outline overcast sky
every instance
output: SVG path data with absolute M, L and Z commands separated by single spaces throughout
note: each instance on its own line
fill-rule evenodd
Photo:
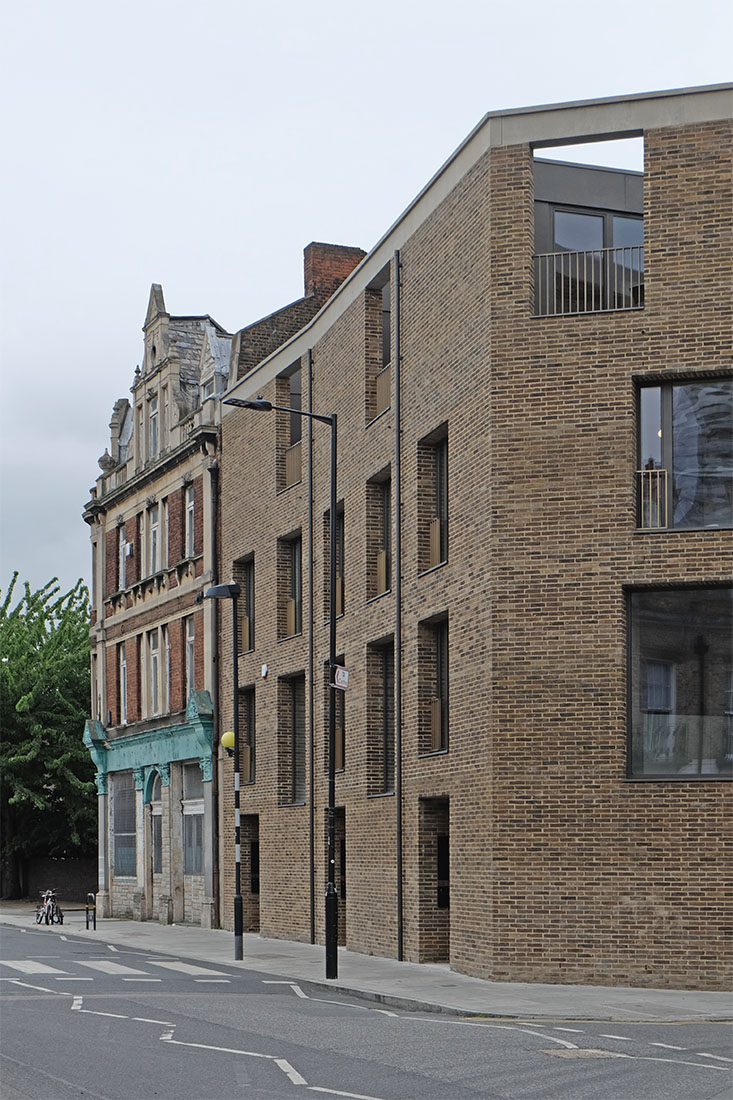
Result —
M 117 4 L 88 0 L 33 0 L 5 8 L 0 64 L 4 108 L 2 270 L 1 515 L 0 588 L 5 589 L 14 568 L 36 588 L 56 574 L 65 588 L 90 575 L 88 529 L 80 517 L 109 437 L 108 424 L 114 400 L 127 394 L 143 347 L 141 334 L 151 282 L 161 282 L 171 314 L 210 314 L 231 332 L 302 295 L 302 250 L 312 239 L 371 248 L 486 111 L 729 81 L 733 22 L 725 0 L 654 0 L 606 5 L 417 0 L 350 2 L 130 0 Z

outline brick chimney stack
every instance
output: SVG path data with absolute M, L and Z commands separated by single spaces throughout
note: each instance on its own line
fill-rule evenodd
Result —
M 327 300 L 361 261 L 366 254 L 361 248 L 330 244 L 312 241 L 304 250 L 304 288 L 306 297 L 312 296 L 322 302 Z

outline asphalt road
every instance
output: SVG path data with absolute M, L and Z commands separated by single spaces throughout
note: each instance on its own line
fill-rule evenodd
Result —
M 388 1010 L 350 996 L 325 996 L 321 990 L 250 971 L 139 951 L 37 929 L 27 930 L 3 926 L 0 930 L 0 1100 L 302 1100 L 309 1094 L 365 1100 L 733 1100 L 733 1056 L 730 1027 L 719 1023 L 613 1025 L 601 1022 L 486 1020 Z

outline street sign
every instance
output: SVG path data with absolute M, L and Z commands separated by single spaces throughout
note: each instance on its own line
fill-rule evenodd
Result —
M 339 689 L 344 691 L 348 688 L 349 676 L 349 672 L 345 667 L 339 666 L 334 666 L 334 686 Z

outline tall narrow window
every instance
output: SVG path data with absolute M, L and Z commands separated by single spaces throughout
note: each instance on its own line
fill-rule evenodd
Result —
M 161 703 L 160 678 L 161 670 L 160 640 L 158 628 L 149 632 L 148 637 L 149 669 L 148 683 L 149 715 L 154 717 L 160 713 Z
M 369 646 L 367 650 L 367 667 L 369 708 L 368 719 L 368 742 L 369 794 L 386 794 L 394 792 L 395 760 L 394 692 L 394 645 L 391 641 Z
M 157 395 L 150 399 L 149 406 L 149 456 L 152 460 L 157 457 L 159 452 L 159 419 L 158 398 Z
M 240 709 L 241 751 L 240 771 L 243 783 L 252 783 L 255 779 L 255 689 L 251 687 L 240 691 L 239 702 Z
M 118 647 L 119 659 L 119 720 L 121 725 L 126 725 L 128 721 L 127 694 L 128 681 L 127 674 L 126 649 L 125 643 L 121 643 Z
M 381 295 L 381 327 L 382 347 L 381 352 L 382 367 L 388 366 L 391 361 L 391 282 L 387 281 L 382 288 Z
M 126 586 L 126 565 L 127 547 L 125 526 L 122 523 L 118 528 L 118 588 L 123 590 Z
M 377 563 L 377 586 L 378 592 L 388 591 L 391 587 L 391 480 L 388 478 L 380 484 L 379 497 L 380 510 L 379 521 L 379 545 Z
M 344 612 L 344 581 L 345 559 L 345 537 L 343 501 L 338 507 L 336 515 L 336 529 L 335 533 L 336 545 L 335 568 L 335 593 L 336 615 L 340 617 Z M 324 616 L 327 621 L 330 616 L 330 555 L 331 551 L 330 538 L 330 510 L 324 514 Z
M 345 720 L 346 716 L 345 701 L 346 692 L 336 688 L 335 693 L 335 771 L 342 771 L 345 767 L 345 749 L 346 731 Z M 328 770 L 329 762 L 329 739 L 331 684 L 330 665 L 327 660 L 324 664 L 324 709 L 323 728 L 325 732 L 323 744 L 324 749 L 323 758 L 324 770 Z M 336 656 L 336 666 L 343 666 L 346 658 L 342 654 Z
M 114 773 L 112 783 L 112 815 L 114 872 L 116 876 L 127 877 L 134 877 L 136 873 L 136 823 L 135 788 L 132 771 Z
M 234 576 L 241 589 L 241 596 L 238 604 L 239 622 L 239 632 L 238 647 L 240 653 L 251 651 L 255 645 L 255 584 L 254 557 L 252 555 L 234 562 Z
M 185 696 L 187 700 L 195 689 L 195 621 L 193 616 L 189 616 L 184 620 L 185 626 Z
M 302 373 L 300 367 L 289 376 L 289 406 L 293 411 L 290 417 L 290 446 L 300 442 L 302 435 L 302 416 L 299 414 L 302 407 Z
M 169 393 L 168 386 L 163 386 L 161 390 L 162 404 L 161 429 L 161 438 L 160 442 L 162 450 L 166 450 L 168 446 L 169 416 Z
M 432 627 L 434 646 L 434 693 L 431 699 L 431 747 L 434 752 L 447 749 L 448 739 L 448 624 L 447 620 L 442 620 Z
M 159 540 L 160 544 L 159 559 L 159 568 L 164 569 L 168 567 L 169 561 L 169 503 L 167 498 L 163 498 L 160 507 L 160 529 Z
M 305 678 L 302 674 L 294 677 L 282 679 L 279 684 L 278 762 L 279 798 L 280 804 L 299 803 L 305 802 L 306 792 L 306 733 L 305 710 Z
M 201 874 L 203 869 L 203 828 L 204 816 L 202 772 L 198 762 L 183 764 L 183 795 L 182 804 L 183 820 L 184 874 Z
M 419 540 L 419 571 L 424 571 L 447 562 L 448 552 L 448 440 L 446 427 L 444 426 L 421 441 L 418 446 Z
M 716 379 L 697 382 L 642 387 L 639 394 L 639 526 L 646 529 L 663 528 L 683 530 L 733 526 L 733 379 Z
M 302 548 L 301 537 L 279 540 L 278 554 L 282 564 L 284 585 L 285 611 L 284 624 L 281 620 L 281 637 L 288 637 L 302 633 Z
M 152 575 L 158 572 L 160 568 L 160 509 L 158 503 L 150 507 L 148 514 L 148 524 L 149 536 L 148 540 L 149 560 L 149 574 Z
M 194 556 L 195 534 L 195 497 L 193 484 L 189 484 L 186 488 L 185 499 L 185 556 L 190 557 Z
M 151 796 L 150 808 L 151 816 L 152 846 L 152 874 L 162 874 L 162 855 L 163 851 L 162 836 L 162 813 L 161 790 L 161 778 L 158 774 L 154 781 Z

